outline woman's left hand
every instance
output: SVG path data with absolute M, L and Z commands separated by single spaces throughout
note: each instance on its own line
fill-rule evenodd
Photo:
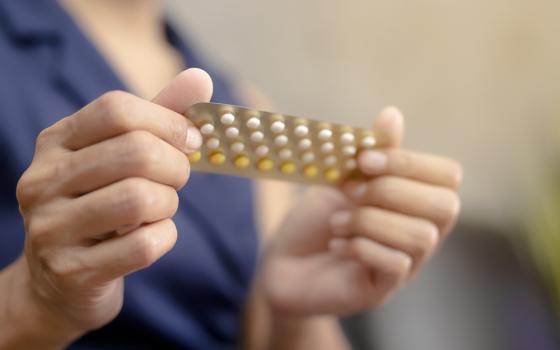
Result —
M 396 108 L 387 108 L 378 119 L 374 128 L 388 136 L 388 148 L 364 151 L 358 156 L 358 163 L 362 172 L 372 177 L 367 181 L 345 183 L 341 189 L 315 188 L 308 191 L 288 215 L 266 250 L 259 282 L 274 314 L 284 316 L 307 316 L 327 314 L 344 315 L 379 305 L 392 295 L 421 268 L 453 226 L 458 215 L 460 203 L 456 190 L 461 181 L 462 171 L 459 163 L 445 158 L 412 152 L 399 148 L 403 132 L 403 118 Z

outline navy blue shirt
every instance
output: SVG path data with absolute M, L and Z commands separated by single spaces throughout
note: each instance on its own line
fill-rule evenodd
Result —
M 254 226 L 251 182 L 245 179 L 207 174 L 193 173 L 188 184 L 180 193 L 181 204 L 174 219 L 179 231 L 178 241 L 174 249 L 153 266 L 127 277 L 124 306 L 118 317 L 105 327 L 87 335 L 72 345 L 72 349 L 160 348 L 171 349 L 227 349 L 235 347 L 240 333 L 241 316 L 256 262 L 258 241 Z M 0 269 L 8 265 L 22 253 L 24 232 L 14 192 L 18 179 L 31 162 L 38 133 L 61 118 L 71 114 L 106 91 L 126 88 L 107 63 L 54 0 L 0 0 L 0 228 Z M 168 27 L 168 38 L 183 55 L 187 64 L 205 69 L 214 77 L 214 102 L 235 103 L 233 95 L 225 80 L 199 60 Z

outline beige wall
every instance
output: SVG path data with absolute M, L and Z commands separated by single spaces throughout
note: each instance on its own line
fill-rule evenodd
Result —
M 462 193 L 465 200 L 465 217 L 496 225 L 507 225 L 517 218 L 526 194 L 530 188 L 526 171 L 534 159 L 539 156 L 551 129 L 553 116 L 560 116 L 559 85 L 560 41 L 555 33 L 560 33 L 560 2 L 553 0 L 497 0 L 445 1 L 441 0 L 317 1 L 288 0 L 280 1 L 191 1 L 171 0 L 169 4 L 172 15 L 181 28 L 187 31 L 214 62 L 235 76 L 250 80 L 275 101 L 278 110 L 287 113 L 366 126 L 381 107 L 388 104 L 400 105 L 408 116 L 408 147 L 450 155 L 463 161 L 466 172 L 466 180 Z

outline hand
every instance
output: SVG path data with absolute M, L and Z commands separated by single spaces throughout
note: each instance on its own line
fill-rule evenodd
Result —
M 264 263 L 259 276 L 262 289 L 274 314 L 292 317 L 325 314 L 343 315 L 379 305 L 398 290 L 426 261 L 453 226 L 459 211 L 459 200 L 455 190 L 461 181 L 461 168 L 455 161 L 430 155 L 411 152 L 399 148 L 403 130 L 403 121 L 400 112 L 394 108 L 387 108 L 376 122 L 374 128 L 389 135 L 388 148 L 363 151 L 357 159 L 362 172 L 372 177 L 366 181 L 352 181 L 343 185 L 342 189 L 314 188 L 308 191 L 289 214 L 265 252 Z
M 17 278 L 26 283 L 16 283 L 20 289 L 12 294 L 28 298 L 16 305 L 29 305 L 30 310 L 15 310 L 27 317 L 53 321 L 56 331 L 75 337 L 106 324 L 118 314 L 122 305 L 123 293 L 123 276 L 150 265 L 171 249 L 176 240 L 177 232 L 172 218 L 178 207 L 177 189 L 185 185 L 189 176 L 189 163 L 185 154 L 197 149 L 203 140 L 199 132 L 182 114 L 190 104 L 209 100 L 212 92 L 212 84 L 208 75 L 201 70 L 189 69 L 181 74 L 151 102 L 124 92 L 109 92 L 75 113 L 43 131 L 39 136 L 33 162 L 20 179 L 17 189 L 17 195 L 26 230 L 25 254 L 20 261 Z M 49 328 L 47 322 L 40 327 Z

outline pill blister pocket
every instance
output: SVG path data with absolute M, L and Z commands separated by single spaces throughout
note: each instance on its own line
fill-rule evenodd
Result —
M 380 143 L 379 136 L 371 130 L 274 113 L 254 110 L 232 105 L 209 103 L 198 103 L 190 107 L 186 115 L 199 129 L 203 137 L 201 150 L 189 155 L 192 170 L 250 177 L 260 177 L 311 184 L 337 185 L 350 176 L 358 176 L 356 156 L 360 150 L 373 148 Z

